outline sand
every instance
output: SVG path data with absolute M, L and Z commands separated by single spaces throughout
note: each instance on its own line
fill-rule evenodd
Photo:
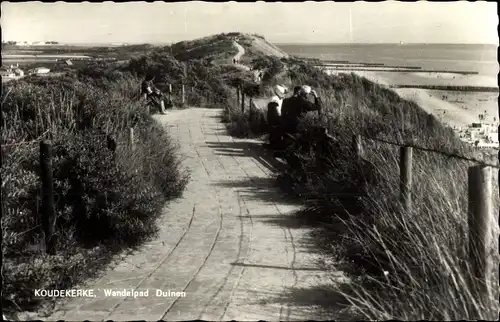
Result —
M 416 72 L 412 73 L 412 74 L 419 77 L 435 79 L 441 79 L 450 80 L 457 79 L 455 78 L 460 75 L 457 74 L 451 73 L 439 73 L 421 72 Z
M 482 75 L 466 75 L 454 73 L 442 73 L 420 72 L 411 72 L 413 73 L 408 73 L 410 77 L 413 76 L 416 78 L 415 82 L 420 82 L 426 85 L 428 84 L 460 86 L 479 86 L 494 87 L 498 86 L 496 77 L 490 77 Z
M 328 70 L 327 73 L 331 74 L 348 73 L 352 72 L 384 85 L 421 85 L 444 86 L 469 86 L 498 87 L 497 81 L 496 77 L 490 77 L 482 75 L 473 75 L 475 74 L 466 75 L 454 73 L 436 72 L 410 72 L 406 71 L 398 72 L 389 72 L 381 70 L 373 71 L 340 70 Z
M 414 88 L 400 88 L 393 90 L 405 99 L 413 101 L 430 114 L 436 115 L 443 122 L 451 126 L 464 127 L 473 122 L 479 122 L 479 114 L 485 114 L 485 121 L 491 123 L 499 120 L 498 109 L 498 93 L 476 92 L 464 92 L 420 89 Z M 385 86 L 394 85 L 431 85 L 472 86 L 498 86 L 495 78 L 479 75 L 464 75 L 452 73 L 401 72 L 348 71 L 329 71 L 330 74 L 348 73 L 353 72 L 372 81 Z
M 419 105 L 423 109 L 427 112 L 436 116 L 444 123 L 446 123 L 452 126 L 463 127 L 473 122 L 478 121 L 478 114 L 471 110 L 466 110 L 455 104 L 453 104 L 434 95 L 428 90 L 420 89 L 407 88 L 403 89 L 394 89 L 402 98 L 413 101 Z

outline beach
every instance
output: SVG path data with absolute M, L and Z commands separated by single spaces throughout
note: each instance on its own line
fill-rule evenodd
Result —
M 473 122 L 479 122 L 479 114 L 485 115 L 484 122 L 491 123 L 498 121 L 498 93 L 493 92 L 467 91 L 436 90 L 416 88 L 393 88 L 402 98 L 413 101 L 427 112 L 436 116 L 443 122 L 451 126 L 461 127 L 465 127 Z M 400 85 L 402 84 L 420 86 L 418 85 L 449 86 L 458 86 L 497 87 L 494 78 L 481 75 L 465 75 L 450 73 L 393 72 L 375 71 L 354 71 L 330 70 L 326 73 L 333 74 L 337 74 L 351 72 L 384 86 Z
M 322 68 L 329 74 L 353 73 L 388 87 L 405 87 L 403 88 L 391 88 L 403 98 L 414 101 L 429 113 L 436 115 L 442 122 L 453 126 L 464 127 L 473 122 L 479 122 L 479 114 L 485 115 L 484 122 L 492 123 L 498 120 L 498 79 L 499 65 L 497 61 L 497 45 L 455 44 L 328 44 L 315 45 L 283 44 L 279 46 L 292 55 L 316 59 L 323 62 Z

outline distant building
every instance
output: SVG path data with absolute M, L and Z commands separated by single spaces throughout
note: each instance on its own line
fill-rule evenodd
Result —
M 491 124 L 480 122 L 471 123 L 465 128 L 458 128 L 458 134 L 461 141 L 466 142 L 476 147 L 481 148 L 492 148 L 499 149 L 499 144 L 498 135 L 499 125 L 497 121 Z

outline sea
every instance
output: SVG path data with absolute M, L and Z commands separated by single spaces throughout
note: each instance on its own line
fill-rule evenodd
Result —
M 352 64 L 382 64 L 390 66 L 420 67 L 422 71 L 416 70 L 402 70 L 396 69 L 389 71 L 383 67 L 368 67 L 373 69 L 357 70 L 358 74 L 381 84 L 397 87 L 402 86 L 407 88 L 396 88 L 395 91 L 402 97 L 417 102 L 424 110 L 437 116 L 444 122 L 462 128 L 467 127 L 473 122 L 479 122 L 479 114 L 484 115 L 483 122 L 498 125 L 499 116 L 498 99 L 498 83 L 499 65 L 497 57 L 498 45 L 468 44 L 278 44 L 276 45 L 291 55 L 330 61 L 345 62 Z M 328 69 L 328 73 L 334 73 L 351 72 L 352 71 Z M 467 91 L 449 90 L 451 87 L 467 88 Z M 432 86 L 433 90 L 424 90 L 425 86 Z M 458 73 L 463 72 L 473 72 L 478 74 Z M 343 62 L 337 65 L 347 66 Z
M 323 60 L 346 61 L 353 63 L 378 63 L 387 65 L 419 67 L 423 69 L 454 71 L 472 71 L 484 76 L 497 78 L 499 67 L 497 56 L 497 45 L 475 44 L 278 44 L 277 46 L 293 56 L 315 58 Z

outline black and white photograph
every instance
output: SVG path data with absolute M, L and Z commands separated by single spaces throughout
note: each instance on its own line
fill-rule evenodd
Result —
M 1 2 L 1 147 L 2 321 L 264 321 L 499 320 L 500 200 L 498 6 L 494 1 L 270 2 L 74 2 Z

